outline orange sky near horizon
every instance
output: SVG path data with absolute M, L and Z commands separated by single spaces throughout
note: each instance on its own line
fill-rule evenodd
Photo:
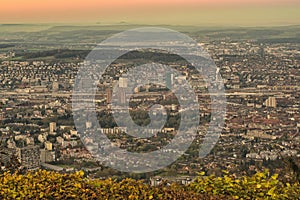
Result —
M 200 10 L 216 10 L 221 13 L 227 10 L 236 10 L 242 7 L 245 9 L 249 7 L 274 7 L 279 8 L 282 6 L 295 6 L 300 7 L 300 0 L 104 0 L 41 0 L 1 0 L 0 13 L 0 23 L 11 23 L 34 22 L 70 22 L 99 21 L 129 20 L 129 21 L 142 16 L 145 14 L 145 21 L 149 20 L 153 17 L 161 16 L 161 18 L 165 18 L 165 12 L 169 18 L 176 17 L 179 12 L 188 14 L 190 11 L 197 12 L 196 8 Z M 182 13 L 180 16 L 185 16 Z

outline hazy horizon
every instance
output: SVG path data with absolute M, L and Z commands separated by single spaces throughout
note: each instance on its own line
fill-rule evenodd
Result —
M 176 25 L 207 26 L 269 26 L 296 25 L 300 24 L 300 2 L 295 0 L 266 0 L 263 2 L 256 0 L 247 0 L 243 1 L 233 0 L 187 0 L 183 1 L 181 0 L 165 1 L 161 2 L 157 0 L 151 1 L 147 0 L 143 1 L 133 0 L 124 1 L 118 0 L 107 1 L 89 0 L 84 1 L 80 0 L 69 1 L 49 0 L 40 1 L 34 0 L 23 1 L 21 0 L 3 0 L 0 9 L 0 24 L 12 24 L 27 23 L 34 24 L 38 23 L 55 24 L 117 24 L 122 22 L 130 24 Z

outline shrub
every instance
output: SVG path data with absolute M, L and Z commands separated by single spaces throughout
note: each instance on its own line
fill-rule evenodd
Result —
M 258 172 L 252 176 L 245 176 L 238 178 L 228 174 L 228 172 L 224 171 L 225 176 L 221 177 L 216 177 L 213 175 L 205 177 L 203 173 L 192 183 L 190 184 L 189 188 L 193 191 L 200 193 L 222 195 L 227 195 L 231 196 L 236 199 L 299 199 L 300 195 L 300 187 L 298 183 L 291 184 L 287 183 L 286 184 L 278 180 L 278 174 L 271 175 L 270 177 L 268 169 L 263 172 Z
M 225 173 L 224 177 L 219 177 L 211 176 L 205 177 L 203 173 L 189 185 L 181 185 L 173 183 L 164 182 L 158 186 L 151 186 L 142 182 L 131 179 L 126 179 L 119 181 L 108 179 L 105 180 L 85 178 L 82 171 L 71 174 L 62 174 L 50 171 L 40 170 L 35 172 L 29 172 L 23 175 L 17 173 L 11 174 L 7 172 L 0 175 L 0 199 L 142 199 L 196 199 L 209 199 L 213 200 L 222 199 L 297 199 L 300 193 L 300 188 L 298 184 L 284 184 L 277 179 L 277 175 L 269 176 L 268 171 L 258 173 L 251 177 L 242 177 L 238 179 Z

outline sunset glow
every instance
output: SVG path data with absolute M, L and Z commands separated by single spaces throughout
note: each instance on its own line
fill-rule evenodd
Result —
M 227 20 L 228 24 L 233 23 L 240 24 L 239 20 L 257 21 L 257 17 L 262 17 L 264 12 L 267 19 L 275 22 L 280 19 L 287 23 L 296 24 L 300 17 L 297 11 L 300 7 L 299 0 L 243 0 L 245 1 L 237 0 L 167 0 L 163 1 L 159 0 L 112 0 L 108 1 L 98 0 L 75 0 L 71 1 L 51 0 L 26 0 L 2 0 L 0 8 L 0 23 L 45 22 L 49 22 L 53 23 L 60 22 L 100 22 L 107 23 L 124 21 L 132 23 L 173 23 L 194 24 L 199 22 L 194 19 L 210 20 L 214 23 L 223 23 L 222 20 Z

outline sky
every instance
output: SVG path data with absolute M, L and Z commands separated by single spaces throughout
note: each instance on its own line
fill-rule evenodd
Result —
M 148 24 L 192 25 L 238 25 L 242 26 L 277 25 L 281 25 L 300 24 L 300 0 L 1 0 L 0 5 L 0 23 L 99 23 L 101 24 L 127 22 L 127 23 Z

